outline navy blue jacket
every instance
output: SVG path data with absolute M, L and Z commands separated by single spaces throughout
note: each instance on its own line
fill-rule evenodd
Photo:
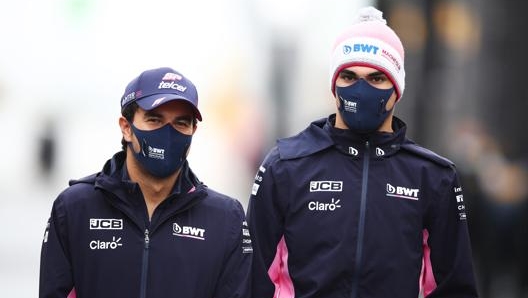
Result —
M 393 124 L 395 132 L 364 135 L 334 128 L 335 114 L 328 118 L 316 121 L 298 135 L 280 140 L 267 156 L 256 175 L 248 208 L 248 221 L 253 241 L 252 297 L 271 297 L 322 298 L 326 297 L 379 298 L 405 298 L 418 297 L 421 290 L 428 297 L 458 298 L 477 297 L 463 194 L 454 165 L 448 160 L 417 145 L 405 137 L 405 124 L 394 116 Z
M 73 287 L 78 298 L 128 297 L 150 298 L 163 297 L 193 298 L 200 297 L 249 297 L 249 276 L 252 249 L 243 208 L 238 201 L 209 189 L 199 181 L 185 164 L 171 195 L 157 207 L 150 222 L 139 185 L 130 181 L 124 166 L 124 153 L 120 152 L 108 161 L 101 172 L 77 181 L 70 182 L 70 186 L 58 196 L 54 203 L 44 237 L 41 254 L 40 283 L 40 298 L 66 297 Z

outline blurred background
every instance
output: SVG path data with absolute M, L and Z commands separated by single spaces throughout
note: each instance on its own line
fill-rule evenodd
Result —
M 237 198 L 246 206 L 254 175 L 261 159 L 277 138 L 294 134 L 316 119 L 334 112 L 334 102 L 329 89 L 329 56 L 334 37 L 351 21 L 357 9 L 365 5 L 374 5 L 383 10 L 389 24 L 400 36 L 406 49 L 406 91 L 395 113 L 409 125 L 409 137 L 456 162 L 462 177 L 469 218 L 478 282 L 482 297 L 528 297 L 528 262 L 526 257 L 528 237 L 528 137 L 524 115 L 528 109 L 528 90 L 524 77 L 528 47 L 522 30 L 527 27 L 528 2 L 519 0 L 398 0 L 362 1 L 328 0 L 204 0 L 200 1 L 162 0 L 141 1 L 137 0 L 0 0 L 0 124 L 2 128 L 0 152 L 0 224 L 3 230 L 0 240 L 0 291 L 3 297 L 37 297 L 40 244 L 53 199 L 67 186 L 68 179 L 81 177 L 100 170 L 105 161 L 120 149 L 120 133 L 117 120 L 120 114 L 119 100 L 127 83 L 145 69 L 166 66 L 179 70 L 196 84 L 200 97 L 200 108 L 204 117 L 194 138 L 189 160 L 192 168 L 204 182 L 213 188 Z

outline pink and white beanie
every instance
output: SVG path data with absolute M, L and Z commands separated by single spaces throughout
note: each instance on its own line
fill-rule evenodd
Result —
M 374 68 L 385 73 L 394 85 L 397 95 L 397 100 L 401 99 L 405 86 L 404 53 L 403 46 L 399 38 L 393 30 L 387 25 L 382 12 L 371 6 L 361 9 L 354 24 L 338 36 L 334 44 L 331 59 L 331 91 L 335 96 L 335 84 L 337 77 L 341 70 L 351 66 L 365 66 Z

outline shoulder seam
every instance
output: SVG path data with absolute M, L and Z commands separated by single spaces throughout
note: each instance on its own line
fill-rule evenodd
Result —
M 98 174 L 97 172 L 96 174 L 92 174 L 79 179 L 72 179 L 69 181 L 69 185 L 71 186 L 75 184 L 83 183 L 88 184 L 95 184 L 95 179 Z
M 422 157 L 439 165 L 446 167 L 454 167 L 454 163 L 450 160 L 426 148 L 420 146 L 414 143 L 404 143 L 406 144 L 402 144 L 401 148 L 415 155 Z

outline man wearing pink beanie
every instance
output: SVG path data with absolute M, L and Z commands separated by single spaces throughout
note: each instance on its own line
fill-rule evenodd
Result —
M 394 106 L 402 97 L 405 87 L 404 48 L 399 38 L 382 17 L 382 12 L 371 6 L 360 10 L 357 22 L 337 38 L 331 54 L 330 88 L 336 99 L 336 113 L 312 123 L 298 135 L 278 140 L 259 167 L 253 186 L 247 213 L 253 243 L 252 297 L 303 298 L 343 297 L 360 298 L 402 298 L 419 297 L 470 298 L 478 297 L 474 277 L 464 198 L 456 169 L 452 162 L 418 145 L 406 137 L 406 124 L 394 115 Z

